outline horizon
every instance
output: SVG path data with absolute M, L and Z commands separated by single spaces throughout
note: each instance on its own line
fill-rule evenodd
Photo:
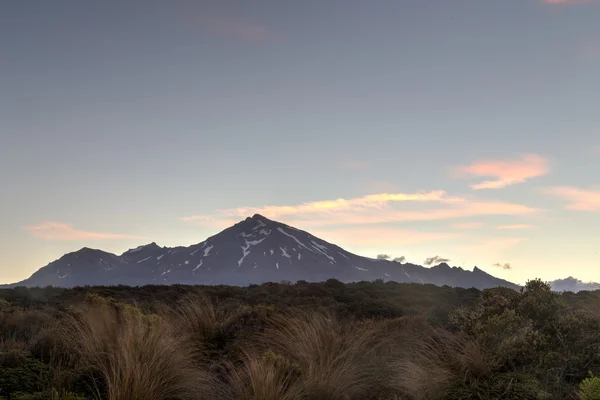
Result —
M 373 257 L 364 255 L 357 254 L 357 255 L 374 260 L 379 260 L 391 262 L 397 262 L 401 265 L 410 264 L 421 266 L 425 268 L 430 268 L 437 267 L 441 265 L 446 265 L 452 268 L 459 268 L 472 272 L 476 269 L 483 269 L 476 265 L 470 267 L 458 266 L 452 264 L 451 260 L 442 258 L 438 256 L 432 257 L 420 262 L 406 259 L 406 257 L 402 257 L 402 260 L 395 260 L 392 256 L 385 254 L 379 254 Z M 254 214 L 243 219 L 233 225 L 229 226 L 197 243 L 193 243 L 189 246 L 163 246 L 154 241 L 146 243 L 117 252 L 109 252 L 100 248 L 85 246 L 73 251 L 69 251 L 62 256 L 70 255 L 86 249 L 96 251 L 101 251 L 118 256 L 122 256 L 128 252 L 144 247 L 154 245 L 163 249 L 167 248 L 188 247 L 200 244 L 212 237 L 217 235 L 225 230 L 243 222 L 247 219 L 261 218 L 267 220 L 289 226 L 281 222 L 272 220 L 259 214 Z M 574 279 L 583 283 L 596 283 L 591 281 L 584 281 L 571 276 L 565 276 L 565 277 L 553 279 L 552 282 L 557 281 L 564 281 Z M 527 281 L 537 279 L 539 277 L 531 277 L 522 282 L 511 282 L 523 287 Z M 7 284 L 13 284 L 19 282 L 10 282 Z M 51 260 L 49 264 L 58 260 Z M 335 242 L 329 244 L 337 245 Z M 290 228 L 296 229 L 294 226 Z M 0 282 L 0 285 L 5 284 Z
M 0 121 L 1 245 L 0 284 L 18 282 L 75 248 L 90 247 L 118 254 L 147 241 L 170 247 L 196 244 L 254 213 L 296 227 L 355 254 L 372 258 L 383 253 L 419 265 L 431 258 L 447 259 L 450 265 L 472 270 L 473 265 L 496 277 L 520 284 L 535 277 L 547 281 L 574 277 L 585 282 L 600 282 L 597 236 L 600 209 L 600 1 L 528 0 L 501 2 L 382 1 L 378 7 L 356 0 L 306 4 L 261 0 L 250 5 L 240 0 L 191 2 L 154 0 L 123 2 L 113 0 L 92 4 L 69 0 L 40 3 L 24 0 L 0 4 Z

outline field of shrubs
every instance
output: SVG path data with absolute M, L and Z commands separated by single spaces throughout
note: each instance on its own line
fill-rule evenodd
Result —
M 600 333 L 600 292 L 556 293 L 540 280 L 530 281 L 520 292 L 504 288 L 478 290 L 376 281 L 345 284 L 331 280 L 323 283 L 298 282 L 237 287 L 164 286 L 6 289 L 0 290 L 0 400 L 72 400 L 95 399 L 124 400 L 231 400 L 322 400 L 569 399 L 600 399 Z

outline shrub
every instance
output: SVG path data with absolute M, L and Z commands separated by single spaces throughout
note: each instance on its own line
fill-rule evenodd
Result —
M 583 380 L 580 385 L 580 400 L 600 400 L 600 377 L 591 376 Z

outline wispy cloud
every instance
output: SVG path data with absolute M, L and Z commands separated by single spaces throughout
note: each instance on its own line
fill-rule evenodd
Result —
M 532 225 L 528 224 L 510 224 L 506 225 L 501 225 L 496 227 L 496 229 L 503 230 L 521 230 L 532 229 L 533 227 Z
M 35 237 L 48 240 L 102 240 L 125 239 L 144 239 L 144 237 L 131 235 L 108 233 L 94 232 L 78 230 L 74 228 L 69 224 L 57 222 L 45 222 L 40 224 L 26 227 L 26 230 Z
M 452 260 L 449 260 L 451 259 L 441 257 L 436 255 L 437 256 L 427 258 L 423 263 L 427 266 L 436 265 L 443 263 L 447 263 Z
M 266 217 L 304 228 L 337 225 L 345 226 L 357 224 L 374 224 L 390 222 L 426 221 L 450 219 L 489 215 L 530 215 L 536 213 L 540 210 L 519 204 L 495 201 L 470 200 L 466 198 L 451 196 L 444 191 L 433 191 L 413 193 L 383 193 L 348 199 L 340 199 L 311 202 L 293 205 L 250 207 L 246 207 L 218 210 L 212 215 L 187 216 L 180 219 L 183 221 L 204 224 L 211 221 L 227 219 L 243 218 L 255 214 L 260 214 Z M 398 206 L 410 204 L 426 207 L 422 210 L 402 209 Z
M 494 266 L 492 267 L 501 268 L 507 270 L 513 269 L 510 263 L 496 263 L 492 265 Z
M 451 225 L 452 228 L 459 229 L 476 229 L 484 226 L 484 222 L 464 222 L 460 223 L 456 223 Z
M 496 160 L 482 160 L 469 165 L 456 167 L 452 170 L 457 177 L 466 176 L 487 177 L 496 178 L 492 180 L 487 180 L 476 184 L 472 184 L 471 188 L 475 190 L 488 189 L 500 189 L 508 186 L 525 182 L 529 179 L 545 175 L 550 172 L 550 166 L 547 158 L 534 154 L 524 154 L 520 158 L 511 160 L 500 161 Z
M 600 189 L 584 189 L 573 187 L 551 187 L 543 190 L 547 193 L 562 199 L 568 202 L 566 208 L 571 210 L 595 212 L 596 211 L 600 211 Z

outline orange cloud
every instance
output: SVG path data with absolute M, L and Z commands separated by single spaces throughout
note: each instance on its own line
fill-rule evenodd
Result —
M 74 228 L 69 224 L 54 222 L 46 222 L 38 225 L 26 227 L 25 229 L 33 235 L 38 238 L 50 240 L 101 240 L 124 239 L 143 239 L 143 237 L 130 235 L 107 233 L 91 232 L 78 230 Z
M 517 230 L 532 229 L 533 227 L 532 225 L 526 224 L 508 224 L 510 225 L 505 225 L 497 226 L 496 229 L 503 230 Z
M 533 154 L 525 154 L 519 159 L 504 161 L 481 161 L 468 165 L 455 168 L 453 172 L 458 176 L 463 176 L 467 175 L 481 177 L 493 177 L 494 179 L 471 185 L 471 188 L 476 190 L 485 189 L 499 189 L 511 185 L 522 183 L 529 179 L 545 175 L 550 171 L 549 162 L 546 158 Z
M 554 187 L 552 188 L 545 189 L 546 192 L 557 197 L 567 201 L 568 203 L 566 207 L 568 209 L 582 211 L 600 211 L 600 190 L 589 190 L 572 187 Z
M 489 215 L 527 215 L 537 213 L 539 210 L 518 204 L 503 202 L 475 201 L 464 198 L 450 196 L 444 191 L 409 193 L 387 193 L 375 194 L 357 198 L 320 201 L 284 206 L 247 207 L 219 210 L 213 215 L 205 215 L 182 217 L 181 221 L 203 223 L 214 220 L 230 219 L 235 217 L 242 218 L 255 214 L 260 214 L 268 218 L 279 220 L 298 227 L 307 227 L 339 225 L 372 224 L 392 222 L 423 221 L 462 218 Z M 399 204 L 410 205 L 430 206 L 423 210 L 414 210 L 398 209 Z M 438 206 L 431 208 L 431 203 Z
M 484 222 L 466 222 L 462 223 L 456 223 L 451 225 L 452 228 L 461 229 L 475 229 L 484 226 Z

